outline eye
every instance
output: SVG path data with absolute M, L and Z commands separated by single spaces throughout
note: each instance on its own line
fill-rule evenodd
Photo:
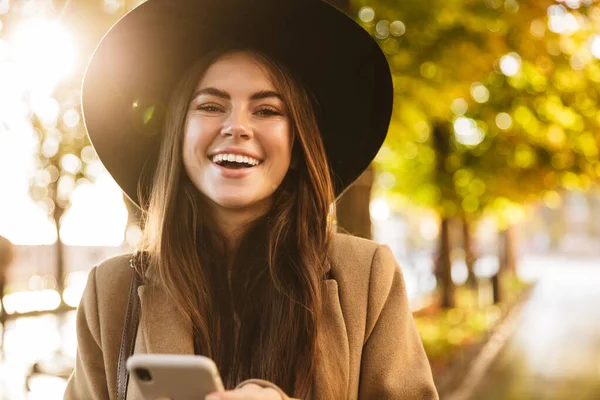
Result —
M 256 114 L 263 117 L 275 116 L 279 116 L 283 115 L 280 111 L 274 108 L 270 107 L 263 107 L 259 109 L 254 113 Z
M 221 106 L 211 103 L 204 103 L 206 104 L 201 104 L 195 107 L 196 110 L 204 111 L 210 113 L 222 112 L 223 110 Z

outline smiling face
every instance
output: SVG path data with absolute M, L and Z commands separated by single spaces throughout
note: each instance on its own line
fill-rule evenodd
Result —
M 212 64 L 200 80 L 188 108 L 183 143 L 183 163 L 187 174 L 194 186 L 210 200 L 215 212 L 244 210 L 261 214 L 270 206 L 273 194 L 283 180 L 290 166 L 292 143 L 291 127 L 286 105 L 270 79 L 265 66 L 249 53 L 237 52 L 223 55 Z

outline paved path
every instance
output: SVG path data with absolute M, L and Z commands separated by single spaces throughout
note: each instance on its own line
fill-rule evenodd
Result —
M 523 307 L 515 330 L 492 363 L 480 382 L 468 398 L 475 400 L 600 400 L 600 260 L 563 259 L 560 264 L 549 265 L 534 290 L 527 304 Z

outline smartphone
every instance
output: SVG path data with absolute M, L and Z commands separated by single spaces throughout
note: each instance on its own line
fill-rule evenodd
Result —
M 224 387 L 215 363 L 210 359 L 204 356 L 188 355 L 154 354 L 134 354 L 128 360 L 126 365 L 131 378 L 137 385 L 145 400 L 153 400 L 163 398 L 167 398 L 175 400 L 198 400 L 215 391 L 223 391 Z

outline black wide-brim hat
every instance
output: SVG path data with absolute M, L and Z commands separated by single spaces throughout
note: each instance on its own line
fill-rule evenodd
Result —
M 340 195 L 371 163 L 385 139 L 392 111 L 393 93 L 391 74 L 385 56 L 373 38 L 352 19 L 334 7 L 320 0 L 148 0 L 121 18 L 104 37 L 91 58 L 84 77 L 82 89 L 82 104 L 84 120 L 89 137 L 101 161 L 125 193 L 138 205 L 137 188 L 143 169 L 154 170 L 163 127 L 163 121 L 169 97 L 180 77 L 199 58 L 218 49 L 229 48 L 249 48 L 263 52 L 286 66 L 314 95 L 319 106 L 318 121 L 330 166 L 336 196 Z

